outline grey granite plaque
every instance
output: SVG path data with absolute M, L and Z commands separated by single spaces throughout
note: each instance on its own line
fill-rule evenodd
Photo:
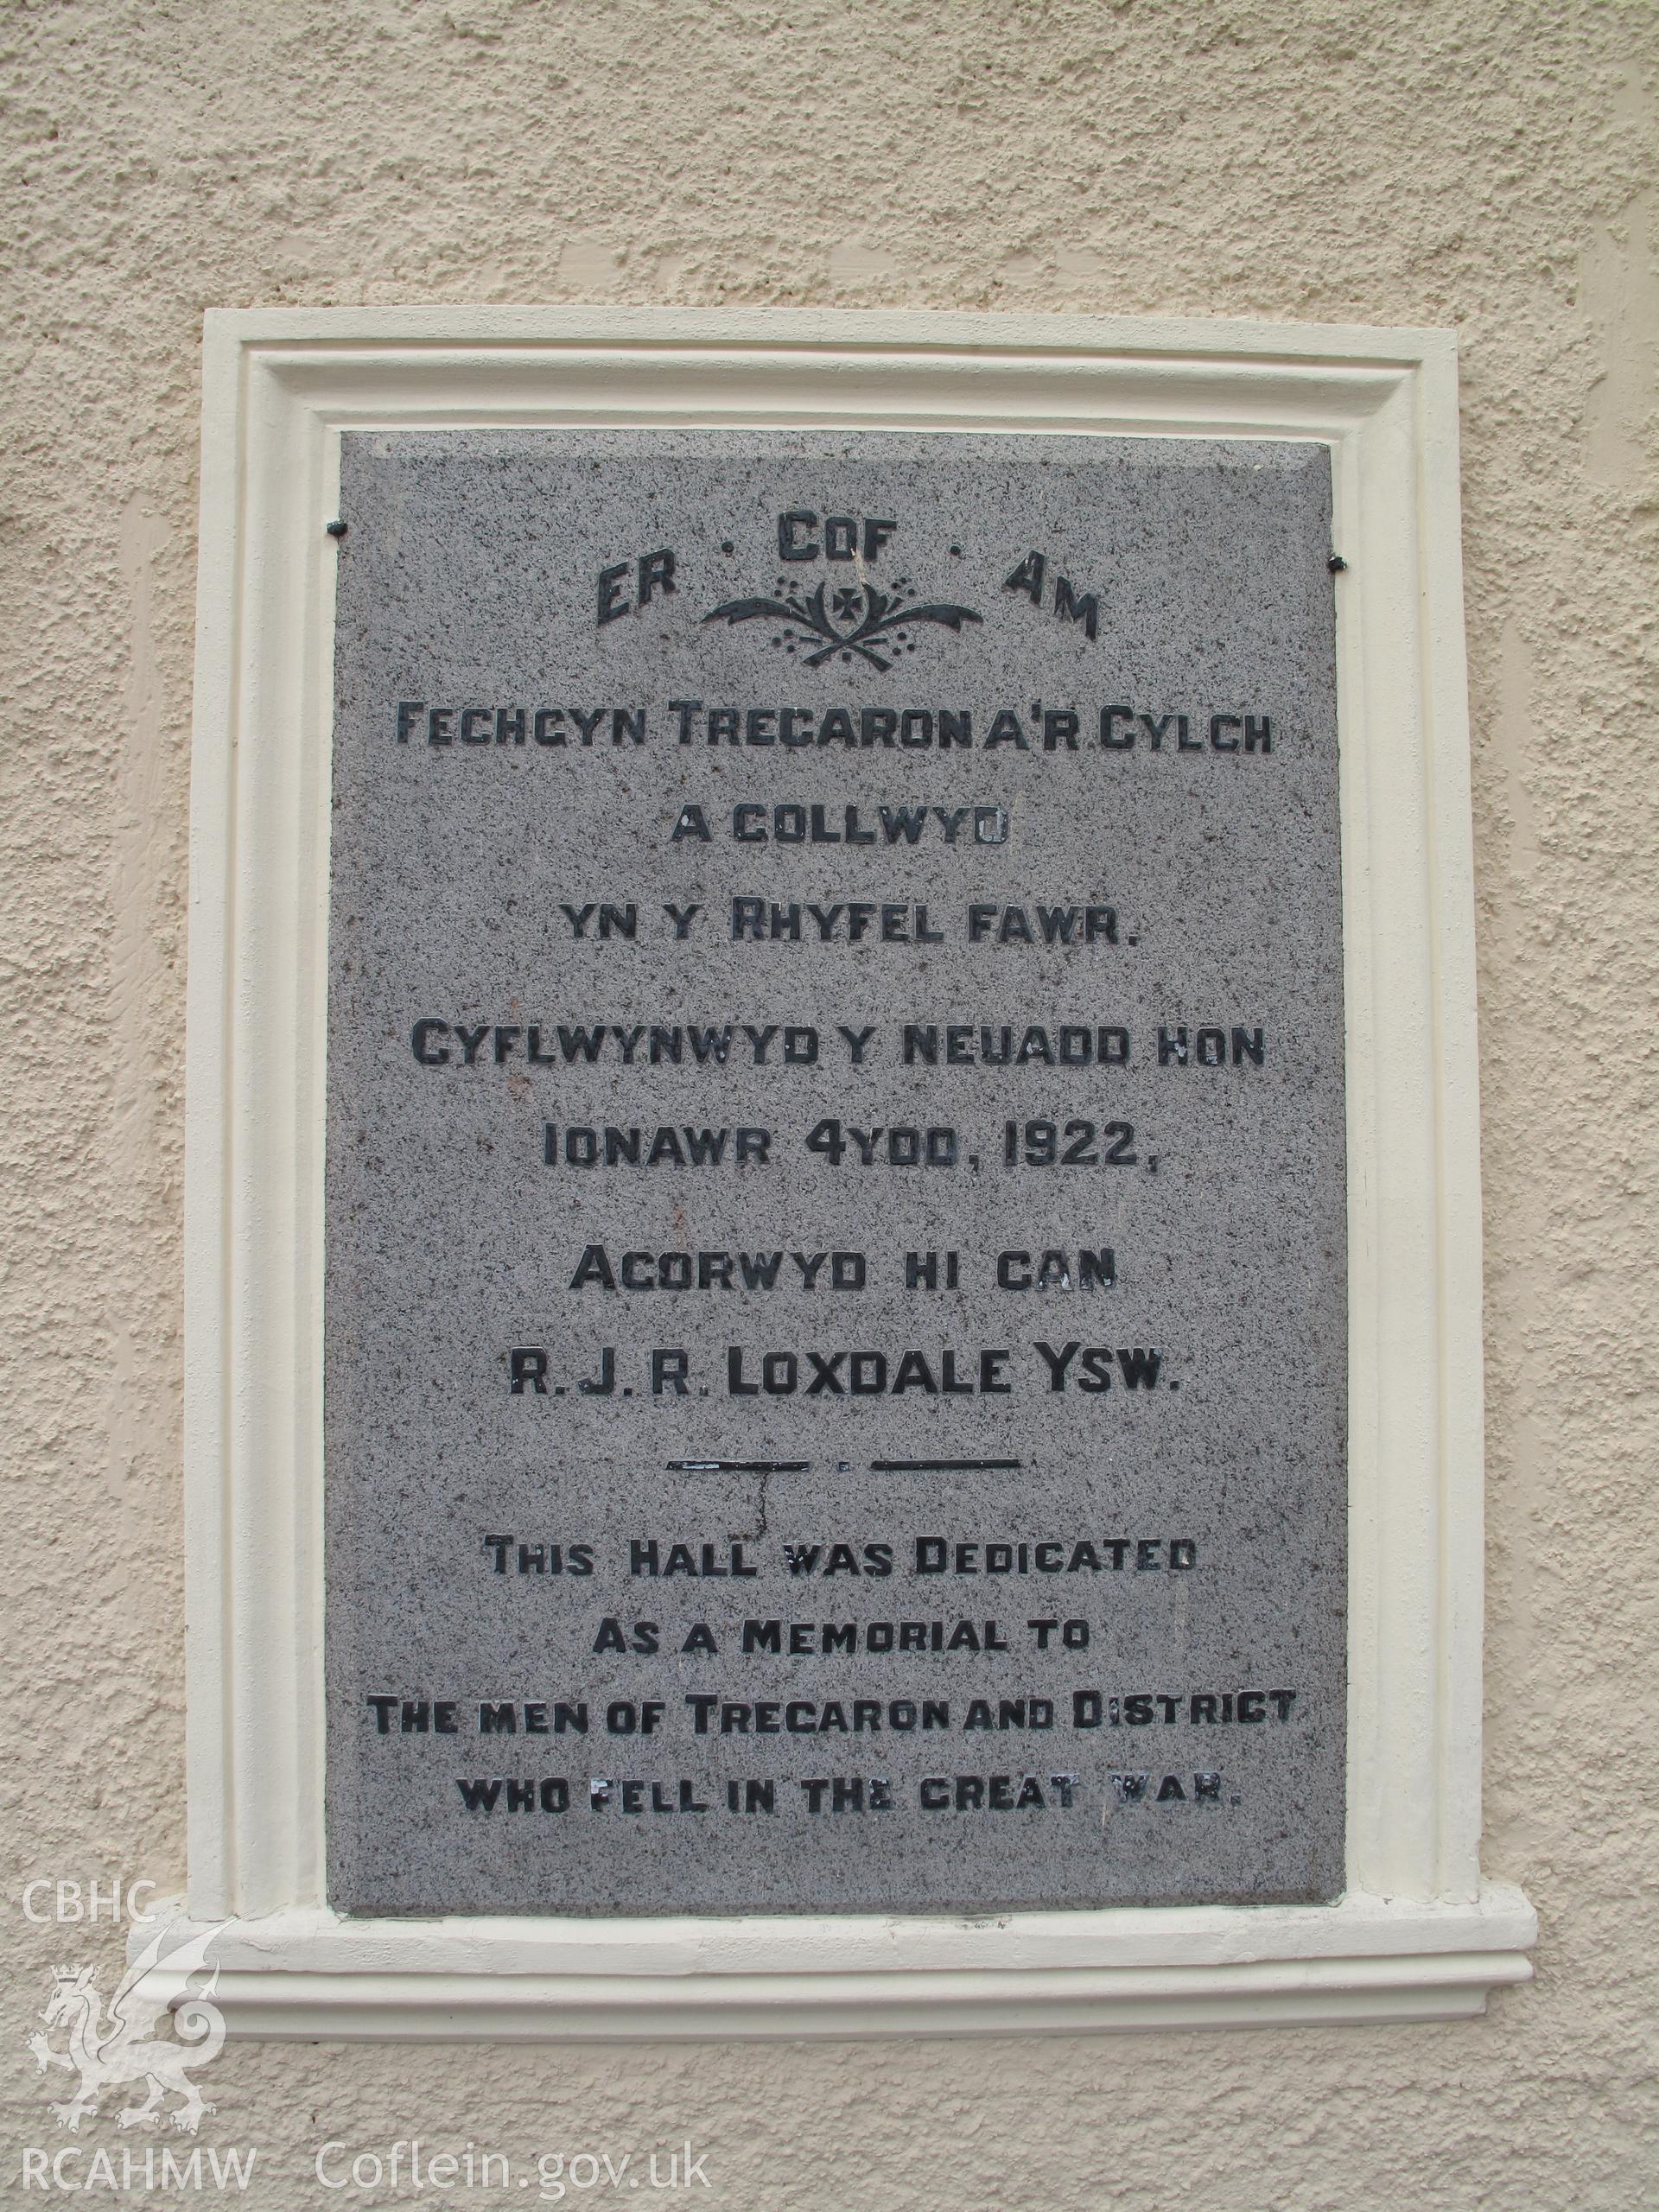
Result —
M 1343 1887 L 1346 1333 L 1343 970 L 1328 460 L 1311 443 L 731 432 L 348 435 L 341 469 L 330 932 L 326 1412 L 329 1895 L 347 1912 L 943 1910 L 1330 1898 Z

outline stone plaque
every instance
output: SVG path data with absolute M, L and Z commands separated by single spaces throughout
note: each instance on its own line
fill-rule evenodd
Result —
M 330 925 L 325 1413 L 330 1897 L 348 1913 L 947 1910 L 1332 1898 L 1343 1888 L 1346 1344 L 1343 962 L 1328 455 L 1315 443 L 823 432 L 350 434 L 342 442 Z

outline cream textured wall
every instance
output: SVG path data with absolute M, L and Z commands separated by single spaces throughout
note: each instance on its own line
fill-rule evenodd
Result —
M 211 304 L 495 300 L 1007 306 L 1454 325 L 1463 340 L 1464 499 L 1473 710 L 1489 1304 L 1488 1868 L 1525 1885 L 1543 1916 L 1537 1980 L 1463 2025 L 1041 2042 L 571 2050 L 235 2046 L 212 2069 L 212 2142 L 262 2145 L 255 2205 L 337 2203 L 309 2182 L 309 2146 L 326 2138 L 621 2151 L 690 2139 L 709 2152 L 707 2202 L 754 2207 L 1389 2212 L 1415 2207 L 1630 2208 L 1659 2202 L 1655 2119 L 1655 689 L 1659 14 L 1591 0 L 774 0 L 545 4 L 540 0 L 23 0 L 0 11 L 4 194 L 3 805 L 6 1271 L 0 1297 L 10 1738 L 3 1771 L 5 2103 L 0 2202 L 25 2202 L 17 2146 L 54 2139 L 23 2033 L 54 1963 L 117 1957 L 114 1936 L 27 1924 L 16 1900 L 30 1875 L 181 1877 L 180 1373 L 182 980 L 200 314 Z

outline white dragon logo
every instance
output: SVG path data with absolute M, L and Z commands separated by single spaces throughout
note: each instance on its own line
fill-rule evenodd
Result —
M 192 1973 L 206 1968 L 207 1949 L 220 1931 L 217 1927 L 191 1937 L 161 1961 L 159 1932 L 124 1974 L 111 1999 L 107 2024 L 91 1967 L 54 1969 L 52 1995 L 41 2016 L 48 2029 L 67 2027 L 67 2050 L 56 2050 L 47 2034 L 35 2031 L 27 2039 L 41 2073 L 54 2066 L 81 2077 L 73 2097 L 50 2104 L 59 2126 L 78 2133 L 82 2117 L 98 2114 L 100 2093 L 123 2085 L 148 2083 L 148 2099 L 124 2107 L 115 2115 L 120 2128 L 157 2126 L 164 2100 L 170 2092 L 182 2101 L 168 2114 L 174 2127 L 193 2135 L 213 2107 L 206 2103 L 188 2070 L 206 2066 L 220 2053 L 225 2036 L 224 2017 L 212 2000 L 218 1980 L 218 1966 L 201 1994 L 186 1997 L 172 2014 L 178 2041 L 156 2037 L 152 2032 L 168 2008 L 168 1998 Z

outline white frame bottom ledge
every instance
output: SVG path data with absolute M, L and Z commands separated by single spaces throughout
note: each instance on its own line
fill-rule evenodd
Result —
M 438 2042 L 841 2038 L 1090 2032 L 1446 2019 L 1481 2015 L 1491 1987 L 1529 1980 L 1536 1915 L 1517 1888 L 1491 1884 L 1470 1904 L 1425 1904 L 1351 1893 L 1330 1907 L 1186 1907 L 983 1917 L 845 1917 L 577 1921 L 535 1918 L 346 1919 L 321 1908 L 219 1923 L 208 1955 L 228 2036 L 261 2038 Z M 134 1956 L 165 1920 L 164 1946 L 213 1930 L 174 1905 L 132 1934 Z

